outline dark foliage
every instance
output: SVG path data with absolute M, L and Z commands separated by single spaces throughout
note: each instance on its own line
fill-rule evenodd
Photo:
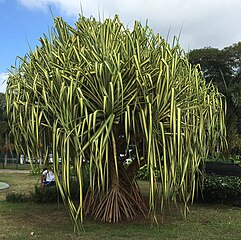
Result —
M 26 202 L 30 200 L 30 198 L 25 194 L 12 192 L 12 193 L 7 194 L 6 199 L 7 202 L 15 203 L 20 202 Z
M 203 201 L 201 202 L 212 203 L 230 204 L 232 205 L 241 206 L 241 179 L 240 177 L 230 176 L 222 176 L 216 175 L 212 174 L 214 175 L 206 175 L 204 182 L 202 195 L 202 198 L 200 193 L 199 198 L 199 200 Z
M 41 187 L 37 186 L 35 186 L 35 192 L 31 194 L 31 199 L 33 202 L 40 203 L 50 203 L 57 202 L 59 198 L 60 200 L 60 195 L 57 190 L 56 186 L 50 186 L 43 189 Z
M 51 203 L 55 202 L 62 201 L 61 195 L 60 194 L 56 186 L 55 185 L 53 186 L 49 186 L 44 188 L 44 189 L 39 186 L 35 186 L 35 192 L 31 194 L 31 199 L 33 202 L 40 203 Z M 77 201 L 79 200 L 80 191 L 79 193 L 79 184 L 77 180 L 73 177 L 72 178 L 70 182 L 70 192 L 72 199 L 73 199 Z M 84 181 L 83 188 L 83 195 L 85 195 L 87 191 L 89 184 L 89 183 L 86 178 Z
M 136 178 L 140 180 L 142 180 L 149 181 L 150 179 L 150 172 L 147 165 L 142 166 L 137 172 L 136 177 Z M 155 175 L 157 179 L 160 179 L 160 172 L 156 167 L 155 171 Z
M 205 79 L 209 82 L 212 81 L 225 96 L 227 101 L 227 111 L 226 120 L 228 148 L 227 155 L 241 155 L 241 143 L 240 139 L 241 131 L 241 68 L 241 42 L 222 49 L 218 49 L 210 47 L 206 48 L 192 50 L 189 54 L 189 60 L 193 65 L 200 64 L 200 69 L 203 71 Z

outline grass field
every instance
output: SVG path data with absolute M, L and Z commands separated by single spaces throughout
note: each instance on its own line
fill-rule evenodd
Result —
M 180 239 L 184 240 L 193 239 L 241 239 L 241 209 L 229 206 L 215 205 L 195 205 L 191 207 L 187 220 L 183 220 L 178 211 L 173 208 L 171 213 L 167 211 L 164 223 L 158 227 L 152 227 L 149 221 L 139 216 L 132 222 L 125 221 L 117 225 L 111 224 L 105 224 L 86 219 L 84 225 L 85 230 L 78 236 L 73 233 L 73 229 L 66 206 L 61 204 L 58 209 L 57 204 L 16 203 L 9 203 L 5 201 L 6 194 L 13 191 L 19 193 L 27 193 L 32 190 L 40 177 L 23 173 L 0 172 L 0 181 L 9 183 L 10 189 L 0 190 L 0 239 L 12 240 L 39 239 L 52 240 L 59 239 L 63 240 L 80 239 L 88 240 L 95 239 L 128 239 L 132 240 L 149 239 Z M 141 182 L 141 188 L 146 191 L 148 187 L 147 183 Z

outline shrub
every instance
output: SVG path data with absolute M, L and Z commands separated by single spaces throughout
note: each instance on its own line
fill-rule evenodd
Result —
M 12 192 L 13 193 L 8 193 L 6 197 L 6 201 L 9 202 L 14 203 L 21 202 L 25 202 L 29 201 L 29 197 L 25 194 Z
M 46 203 L 57 202 L 57 201 L 62 199 L 60 194 L 58 191 L 56 186 L 55 185 L 53 186 L 49 186 L 43 189 L 39 186 L 35 186 L 35 192 L 30 195 L 32 195 L 31 198 L 33 202 L 42 203 Z M 80 191 L 79 190 L 79 183 L 76 178 L 74 174 L 74 172 L 70 180 L 70 192 L 71 198 L 75 200 L 79 200 Z M 89 178 L 87 170 L 83 173 L 83 195 L 84 197 L 86 193 L 89 186 Z
M 44 189 L 39 186 L 35 186 L 35 192 L 31 194 L 31 198 L 33 202 L 40 203 L 53 203 L 58 201 L 62 201 L 61 194 L 59 193 L 57 188 L 55 184 L 54 186 L 49 186 L 44 188 Z M 71 179 L 70 184 L 70 193 L 72 198 L 77 200 L 79 197 L 79 187 L 78 182 L 73 179 Z
M 136 177 L 140 180 L 146 180 L 146 181 L 150 179 L 150 172 L 148 168 L 147 164 L 146 164 L 140 168 L 137 173 Z M 160 170 L 156 169 L 154 170 L 155 172 L 155 176 L 158 180 L 160 177 Z
M 137 173 L 137 178 L 141 180 L 149 180 L 149 171 L 147 167 L 147 165 L 145 165 L 139 169 Z
M 73 171 L 71 173 L 70 188 L 71 197 L 74 199 L 79 199 L 79 181 L 77 180 L 76 173 L 77 172 Z M 83 178 L 82 180 L 83 182 L 82 187 L 83 193 L 83 195 L 84 197 L 88 189 L 90 183 L 89 178 L 89 165 L 87 164 L 83 164 L 82 171 L 83 171 L 82 174 Z
M 33 202 L 40 203 L 50 203 L 57 202 L 58 198 L 58 195 L 56 186 L 50 186 L 43 189 L 39 186 L 35 186 L 35 192 L 31 194 L 31 199 Z
M 236 155 L 232 156 L 232 155 L 227 156 L 222 154 L 217 154 L 217 155 L 210 157 L 209 156 L 208 162 L 218 162 L 230 164 L 241 164 L 241 157 L 240 155 Z
M 203 200 L 204 202 L 213 203 L 217 203 L 228 204 L 237 205 L 241 206 L 241 179 L 240 177 L 228 176 L 210 175 L 206 175 L 204 182 L 203 189 Z

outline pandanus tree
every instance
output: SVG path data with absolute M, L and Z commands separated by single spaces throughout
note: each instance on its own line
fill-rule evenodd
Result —
M 67 204 L 74 224 L 83 223 L 83 214 L 89 214 L 96 218 L 106 222 L 118 222 L 123 218 L 132 219 L 138 211 L 145 215 L 150 214 L 155 222 L 158 202 L 163 213 L 166 203 L 171 201 L 182 206 L 185 214 L 188 203 L 192 201 L 199 182 L 201 172 L 199 165 L 217 145 L 222 146 L 225 142 L 224 107 L 222 97 L 212 84 L 206 84 L 203 75 L 196 67 L 191 66 L 177 41 L 171 46 L 159 35 L 154 34 L 148 26 L 143 26 L 137 21 L 131 31 L 123 25 L 117 16 L 102 22 L 93 18 L 89 19 L 81 16 L 73 28 L 60 18 L 55 18 L 55 26 L 51 35 L 40 38 L 41 45 L 21 59 L 19 65 L 12 69 L 7 88 L 7 102 L 10 125 L 17 149 L 29 155 L 39 157 L 39 143 L 46 150 L 48 145 L 52 148 L 56 176 L 61 172 L 61 181 L 57 178 L 57 185 L 62 197 Z M 137 170 L 146 163 L 150 176 L 149 206 L 147 208 L 141 196 L 135 177 Z M 70 168 L 72 164 L 76 173 L 80 191 L 79 201 L 73 201 L 70 192 Z M 90 189 L 84 197 L 82 193 L 84 164 L 89 164 Z M 126 164 L 126 159 L 130 157 L 131 152 L 131 163 Z M 156 176 L 155 170 L 159 170 L 160 175 Z M 58 160 L 61 156 L 61 169 Z

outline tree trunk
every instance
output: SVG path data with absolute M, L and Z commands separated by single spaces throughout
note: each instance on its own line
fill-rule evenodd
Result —
M 7 150 L 5 153 L 4 161 L 4 165 L 6 168 L 7 164 Z M 6 147 L 8 143 L 7 140 L 7 133 L 5 133 L 5 141 Z
M 124 166 L 121 171 L 119 167 L 118 178 L 116 172 L 115 168 L 112 164 L 110 174 L 111 178 L 111 182 L 109 190 L 106 194 L 102 196 L 99 192 L 97 188 L 94 189 L 94 195 L 89 188 L 84 201 L 84 210 L 86 215 L 90 215 L 94 217 L 94 219 L 99 219 L 104 222 L 112 222 L 117 223 L 123 218 L 132 221 L 137 212 L 141 212 L 145 218 L 146 216 L 147 209 L 141 194 L 138 185 L 134 179 L 129 179 L 127 175 L 124 170 Z
M 135 174 L 127 174 L 127 169 L 125 168 L 123 163 L 120 159 L 120 153 L 116 146 L 116 140 L 120 135 L 120 126 L 116 124 L 113 128 L 112 138 L 110 143 L 109 154 L 109 176 L 110 182 L 105 184 L 108 184 L 109 188 L 108 192 L 102 193 L 97 187 L 91 191 L 89 190 L 86 195 L 84 202 L 84 208 L 85 214 L 91 214 L 95 219 L 99 219 L 105 222 L 119 222 L 123 218 L 128 220 L 132 220 L 138 211 L 142 213 L 145 217 L 146 215 L 147 209 L 143 200 L 138 186 L 134 178 Z M 122 145 L 118 140 L 118 148 L 124 149 Z M 116 170 L 115 161 L 115 156 L 118 165 Z

